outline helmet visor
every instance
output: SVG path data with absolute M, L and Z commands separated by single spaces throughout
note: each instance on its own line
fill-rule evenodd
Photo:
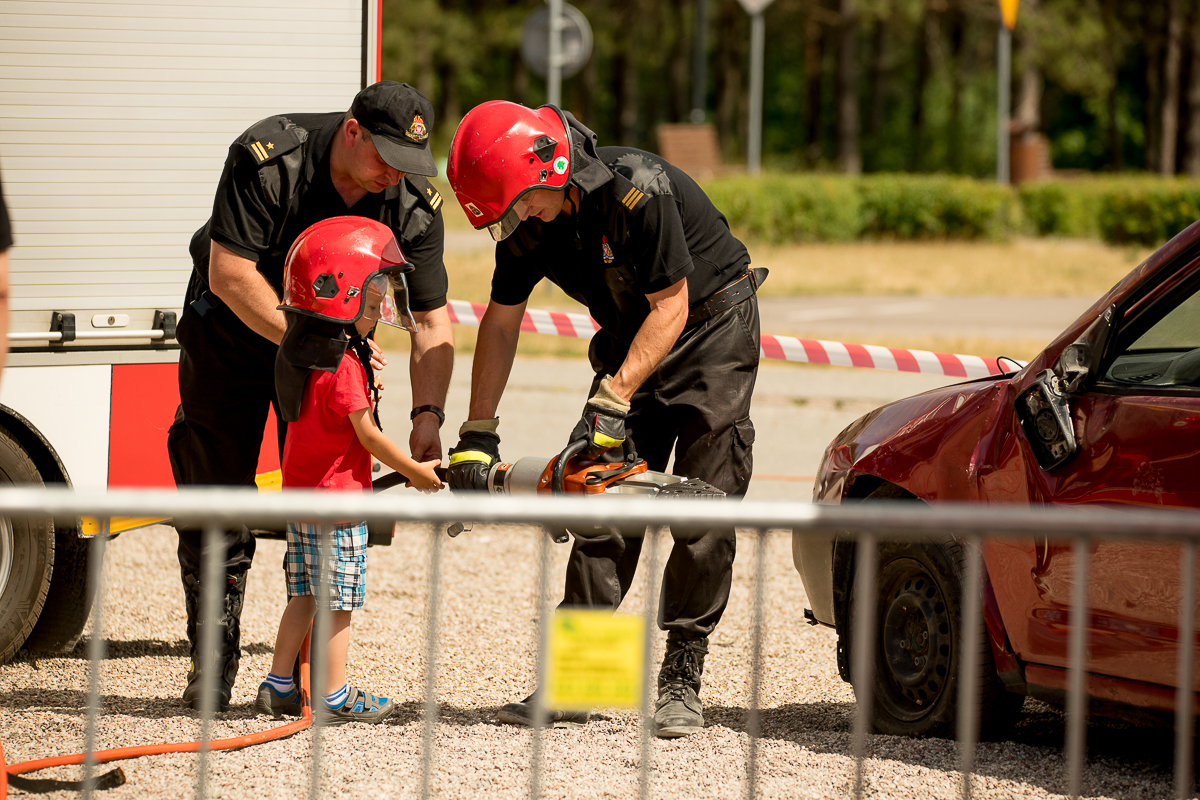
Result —
M 522 221 L 518 208 L 522 203 L 523 198 L 519 198 L 504 214 L 500 219 L 486 226 L 494 241 L 499 242 L 505 239 L 513 233 Z
M 381 322 L 415 333 L 417 329 L 416 323 L 409 307 L 407 284 L 403 274 L 398 272 L 387 275 L 377 275 L 368 282 L 364 295 L 362 316 L 369 320 Z

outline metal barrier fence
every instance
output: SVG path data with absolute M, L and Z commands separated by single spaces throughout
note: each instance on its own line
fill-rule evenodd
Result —
M 82 515 L 106 520 L 115 516 L 167 518 L 206 530 L 204 575 L 219 575 L 223 559 L 218 532 L 230 526 L 279 527 L 289 518 L 321 522 L 365 518 L 377 523 L 426 522 L 432 529 L 420 796 L 431 797 L 434 731 L 438 716 L 434 677 L 438 636 L 438 580 L 444 527 L 448 522 L 522 523 L 557 527 L 597 523 L 650 527 L 730 525 L 751 533 L 755 541 L 750 653 L 751 669 L 746 798 L 757 796 L 760 670 L 766 567 L 765 533 L 781 530 L 814 536 L 834 532 L 857 539 L 856 585 L 875 587 L 879 541 L 922 541 L 954 531 L 968 555 L 962 610 L 965 642 L 977 640 L 982 622 L 982 540 L 1037 535 L 1053 542 L 1071 542 L 1074 555 L 1074 588 L 1069 617 L 1069 685 L 1066 702 L 1068 794 L 1078 798 L 1083 776 L 1087 698 L 1084 692 L 1089 546 L 1099 541 L 1125 540 L 1182 543 L 1179 633 L 1195 630 L 1195 567 L 1200 516 L 1185 511 L 1076 508 L 897 503 L 826 506 L 786 502 L 657 500 L 646 498 L 600 498 L 374 495 L 296 492 L 265 494 L 234 490 L 72 492 L 68 489 L 0 488 L 0 515 L 45 515 L 69 525 Z M 854 797 L 862 797 L 870 709 L 875 621 L 868 602 L 855 602 L 851 668 L 857 688 L 853 729 Z M 91 579 L 98 588 L 89 647 L 90 669 L 85 771 L 85 797 L 94 785 L 100 663 L 104 657 L 103 587 L 100 572 L 107 537 L 92 539 Z M 978 652 L 968 646 L 959 664 L 958 729 L 962 798 L 971 797 L 979 721 L 976 683 L 966 677 L 978 673 Z M 1177 691 L 1175 713 L 1175 796 L 1192 797 L 1194 692 Z M 650 659 L 645 658 L 642 675 L 640 798 L 650 795 L 652 721 Z M 196 797 L 205 798 L 211 724 L 215 705 L 215 670 L 207 669 L 203 703 Z M 539 686 L 543 685 L 547 626 L 548 537 L 542 536 L 539 554 Z M 542 731 L 533 729 L 530 797 L 541 797 Z M 320 796 L 320 713 L 313 726 L 310 799 Z M 1193 676 L 1195 633 L 1189 647 L 1178 647 L 1177 676 Z M 204 591 L 200 600 L 206 621 L 215 619 L 220 609 L 218 591 Z M 657 606 L 652 589 L 646 607 L 646 653 L 649 648 Z M 215 626 L 207 623 L 200 653 L 216 654 Z M 648 573 L 658 574 L 657 537 L 648 537 Z M 1193 685 L 1193 679 L 1176 681 L 1181 686 Z

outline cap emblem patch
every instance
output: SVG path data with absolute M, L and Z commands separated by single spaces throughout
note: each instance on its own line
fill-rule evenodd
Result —
M 553 165 L 555 173 L 560 175 L 566 173 L 568 166 L 568 159 L 564 156 L 560 156 L 555 159 Z
M 604 263 L 608 264 L 613 263 L 615 256 L 605 236 L 602 236 L 602 254 Z
M 414 116 L 413 120 L 407 131 L 407 136 L 414 141 L 423 141 L 428 138 L 428 133 L 424 122 L 419 114 Z
M 468 202 L 466 206 L 467 210 L 477 217 L 483 217 L 483 212 L 479 208 L 472 203 Z

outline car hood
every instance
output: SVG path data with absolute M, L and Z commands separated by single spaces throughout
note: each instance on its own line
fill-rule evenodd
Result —
M 922 499 L 969 499 L 973 485 L 971 472 L 983 432 L 989 428 L 1012 378 L 1010 374 L 945 386 L 882 406 L 859 418 L 840 433 L 827 448 L 814 487 L 814 502 L 839 503 L 854 481 L 865 475 L 878 477 L 903 488 Z

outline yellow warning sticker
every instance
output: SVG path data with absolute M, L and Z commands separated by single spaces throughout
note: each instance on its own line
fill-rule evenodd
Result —
M 645 622 L 641 616 L 615 615 L 610 612 L 590 609 L 559 609 L 551 622 L 547 654 L 548 666 L 546 704 L 548 708 L 583 711 L 598 707 L 639 707 L 642 700 L 642 682 L 645 654 L 644 650 Z

